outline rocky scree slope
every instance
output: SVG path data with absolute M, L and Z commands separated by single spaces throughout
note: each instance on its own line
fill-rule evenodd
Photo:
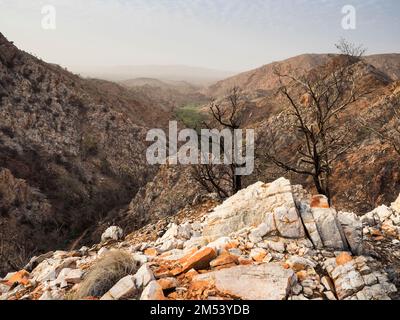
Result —
M 338 211 L 328 205 L 327 199 L 323 196 L 310 196 L 301 186 L 293 185 L 286 179 L 281 178 L 269 184 L 258 182 L 239 192 L 217 206 L 208 201 L 187 210 L 180 220 L 166 225 L 160 222 L 153 226 L 153 234 L 143 238 L 145 231 L 151 230 L 150 226 L 129 235 L 122 241 L 122 229 L 115 226 L 108 228 L 103 235 L 101 243 L 90 248 L 84 247 L 78 250 L 50 252 L 44 255 L 32 258 L 24 270 L 8 274 L 0 283 L 1 300 L 36 299 L 44 300 L 76 298 L 83 288 L 100 280 L 93 279 L 93 272 L 105 257 L 115 256 L 117 252 L 130 257 L 134 270 L 121 275 L 95 295 L 79 296 L 80 299 L 124 300 L 129 299 L 156 300 L 200 299 L 213 300 L 251 299 L 264 300 L 309 300 L 313 299 L 342 300 L 367 300 L 396 299 L 399 286 L 397 281 L 399 272 L 400 196 L 390 207 L 382 206 L 359 218 L 355 213 Z M 390 248 L 393 261 L 391 265 L 385 263 L 383 247 Z M 107 273 L 101 273 L 101 279 L 113 277 Z
M 99 220 L 115 209 L 128 204 L 137 190 L 153 176 L 157 168 L 148 168 L 145 157 L 145 135 L 148 127 L 159 126 L 169 118 L 169 114 L 153 106 L 145 104 L 145 100 L 119 85 L 104 81 L 86 80 L 70 73 L 58 66 L 46 63 L 20 50 L 0 34 L 0 226 L 1 257 L 0 262 L 0 274 L 11 268 L 20 268 L 33 253 L 46 251 L 55 247 L 65 247 L 74 241 L 90 241 L 91 230 Z

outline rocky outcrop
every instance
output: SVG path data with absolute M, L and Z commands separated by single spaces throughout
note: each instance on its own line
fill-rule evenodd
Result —
M 259 243 L 268 238 L 280 237 L 288 240 L 292 239 L 307 240 L 316 248 L 325 248 L 337 250 L 350 250 L 359 255 L 362 251 L 362 224 L 358 217 L 352 213 L 337 212 L 334 208 L 330 208 L 326 196 L 315 196 L 311 198 L 311 202 L 297 199 L 290 183 L 287 179 L 281 178 L 270 184 L 259 182 L 239 192 L 219 206 L 206 218 L 202 235 L 211 241 L 224 235 L 230 235 L 243 229 L 258 226 L 250 232 L 249 239 L 255 243 Z M 297 193 L 302 192 L 297 189 Z
M 224 235 L 228 235 L 247 227 L 261 225 L 256 236 L 277 235 L 288 238 L 300 238 L 304 237 L 304 230 L 292 195 L 290 181 L 282 178 L 268 185 L 260 182 L 240 191 L 235 195 L 216 208 L 207 218 L 203 233 L 207 237 L 211 240 L 215 239 Z
M 69 252 L 60 251 L 33 258 L 25 270 L 8 274 L 0 283 L 0 299 L 65 299 L 74 295 L 89 274 L 88 272 L 107 251 L 117 248 L 132 256 L 133 261 L 141 266 L 135 273 L 122 277 L 103 296 L 83 298 L 109 300 L 141 299 L 146 300 L 205 299 L 212 300 L 219 299 L 302 300 L 315 299 L 338 300 L 375 300 L 396 298 L 398 289 L 391 273 L 386 272 L 388 265 L 360 249 L 370 242 L 368 219 L 363 215 L 362 222 L 355 213 L 339 212 L 330 207 L 323 196 L 310 197 L 300 186 L 292 186 L 288 180 L 282 178 L 269 184 L 257 183 L 226 200 L 223 204 L 206 211 L 200 216 L 186 214 L 180 222 L 170 224 L 165 231 L 153 240 L 140 237 L 147 229 L 139 230 L 136 235 L 130 235 L 124 240 L 116 240 L 109 237 L 98 245 Z M 400 214 L 395 204 L 390 208 L 367 214 L 368 218 L 389 220 L 393 222 Z M 392 251 L 396 248 L 395 241 L 400 242 L 398 234 L 387 234 L 382 229 L 380 237 L 392 243 Z M 373 248 L 378 249 L 380 241 L 375 241 Z M 331 241 L 330 237 L 340 240 L 339 244 Z M 107 277 L 107 273 L 101 272 L 102 278 Z

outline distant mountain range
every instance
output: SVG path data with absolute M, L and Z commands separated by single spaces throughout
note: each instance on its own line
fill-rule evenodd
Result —
M 207 86 L 218 81 L 234 75 L 236 72 L 211 69 L 207 68 L 178 65 L 146 65 L 142 66 L 71 66 L 69 69 L 74 72 L 79 74 L 85 77 L 98 78 L 113 81 L 123 81 L 138 78 L 152 78 L 164 81 L 185 81 L 195 85 L 203 86 Z

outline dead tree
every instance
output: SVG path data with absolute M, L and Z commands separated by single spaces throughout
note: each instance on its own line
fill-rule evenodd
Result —
M 242 177 L 236 174 L 236 169 L 241 166 L 234 161 L 230 164 L 203 164 L 195 166 L 193 172 L 193 177 L 209 192 L 216 192 L 221 199 L 228 197 L 242 189 Z M 210 102 L 209 109 L 210 120 L 202 123 L 209 130 L 214 128 L 220 130 L 228 129 L 233 137 L 235 129 L 240 129 L 242 122 L 241 110 L 243 101 L 241 91 L 238 87 L 234 87 L 230 91 L 226 98 L 218 103 L 215 99 Z M 225 155 L 229 151 L 232 156 L 235 150 L 225 150 L 225 145 L 223 139 L 218 139 L 218 143 L 221 150 L 221 155 Z M 212 146 L 213 141 L 210 141 L 210 149 Z M 211 157 L 214 155 L 206 155 Z
M 288 132 L 294 149 L 291 155 L 282 158 L 278 149 L 277 141 L 278 137 L 272 135 L 270 143 L 266 151 L 267 159 L 277 166 L 289 172 L 312 177 L 317 192 L 326 196 L 331 200 L 330 180 L 335 162 L 341 156 L 354 144 L 352 137 L 352 126 L 348 123 L 344 113 L 349 106 L 366 94 L 357 85 L 356 64 L 360 61 L 360 57 L 344 54 L 335 57 L 326 65 L 315 69 L 307 74 L 297 76 L 294 72 L 284 73 L 279 70 L 275 72 L 280 80 L 280 87 L 277 93 L 284 99 L 285 107 L 280 117 L 282 125 Z
M 358 45 L 354 44 L 343 38 L 342 37 L 336 45 L 335 43 L 335 46 L 338 50 L 340 54 L 346 56 L 360 59 L 364 56 L 367 50 L 363 45 Z

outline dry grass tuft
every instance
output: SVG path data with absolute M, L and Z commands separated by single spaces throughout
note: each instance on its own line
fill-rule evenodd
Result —
M 99 297 L 103 295 L 108 291 L 122 278 L 128 275 L 135 274 L 139 266 L 133 259 L 133 258 L 128 252 L 120 250 L 111 250 L 102 257 L 94 264 L 80 284 L 78 289 L 74 296 L 75 299 L 80 299 L 91 296 L 95 297 Z

